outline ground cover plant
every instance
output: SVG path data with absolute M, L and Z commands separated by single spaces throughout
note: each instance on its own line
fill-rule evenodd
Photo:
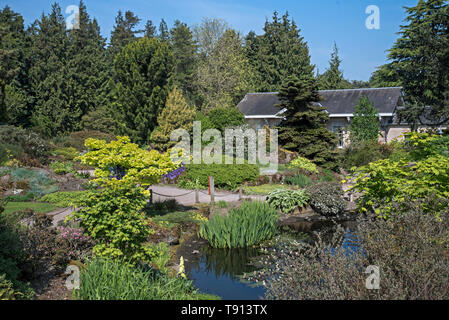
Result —
M 276 232 L 276 224 L 278 216 L 276 209 L 268 204 L 254 201 L 250 202 L 246 201 L 239 208 L 230 210 L 229 216 L 224 216 L 218 215 L 206 222 L 201 223 L 199 232 L 199 236 L 207 240 L 212 247 L 221 248 L 241 248 L 253 245 L 272 238 Z
M 45 202 L 53 204 L 60 208 L 65 208 L 75 206 L 87 195 L 93 191 L 65 191 L 61 192 L 56 192 L 45 195 L 38 200 L 41 202 Z
M 282 212 L 287 214 L 292 212 L 296 207 L 301 208 L 305 206 L 309 200 L 309 196 L 308 192 L 303 189 L 295 190 L 289 190 L 279 189 L 273 191 L 268 194 L 267 199 L 267 203 L 278 209 Z
M 289 186 L 281 184 L 262 184 L 264 185 L 256 186 L 243 186 L 242 189 L 245 194 L 250 195 L 266 195 L 275 190 L 282 189 L 289 189 Z

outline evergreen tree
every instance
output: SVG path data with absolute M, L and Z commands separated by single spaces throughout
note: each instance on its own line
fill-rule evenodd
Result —
M 173 61 L 173 55 L 167 43 L 155 38 L 150 39 L 145 37 L 129 44 L 116 56 L 114 62 L 115 75 L 117 83 L 113 93 L 114 97 L 114 107 L 116 119 L 123 125 L 118 129 L 121 134 L 127 135 L 135 142 L 143 144 L 147 142 L 151 132 L 155 127 L 157 123 L 157 117 L 165 104 L 166 100 L 168 84 L 168 80 L 171 76 L 174 64 Z
M 402 83 L 396 68 L 394 67 L 393 63 L 388 63 L 377 68 L 375 72 L 371 76 L 369 82 L 372 88 L 388 87 L 397 87 L 402 86 Z
M 74 29 L 69 31 L 70 43 L 68 47 L 69 60 L 67 62 L 67 81 L 72 84 L 70 96 L 70 106 L 76 110 L 80 110 L 81 114 L 76 124 L 73 125 L 73 129 L 80 130 L 79 120 L 90 111 L 94 110 L 101 105 L 101 100 L 103 87 L 110 76 L 110 72 L 105 49 L 106 39 L 101 36 L 100 29 L 96 20 L 91 20 L 87 12 L 86 7 L 82 1 L 79 4 L 79 29 Z
M 35 110 L 32 121 L 46 136 L 53 136 L 63 132 L 68 132 L 82 115 L 82 111 L 71 107 L 71 89 L 75 85 L 65 77 L 69 72 L 68 67 L 66 62 L 69 60 L 69 39 L 66 29 L 66 24 L 59 5 L 53 4 L 51 13 L 46 17 L 43 13 L 41 18 L 32 29 L 32 48 L 31 52 L 32 58 L 32 64 L 29 72 L 30 76 L 31 89 L 35 105 Z
M 234 107 L 250 89 L 252 85 L 252 76 L 253 72 L 244 53 L 239 35 L 233 30 L 227 30 L 223 36 L 206 59 L 200 62 L 197 71 L 197 83 L 200 94 L 203 100 L 202 109 L 206 111 L 218 107 Z
M 165 106 L 157 119 L 158 127 L 151 133 L 151 140 L 157 149 L 164 151 L 176 144 L 176 142 L 170 141 L 170 136 L 173 131 L 177 129 L 184 129 L 190 132 L 192 128 L 196 113 L 195 109 L 189 106 L 183 96 L 181 91 L 175 86 L 168 95 Z
M 164 19 L 161 19 L 161 21 L 159 27 L 159 34 L 158 36 L 161 41 L 168 41 L 170 37 L 170 33 L 167 25 Z
M 148 20 L 145 26 L 144 36 L 150 38 L 152 38 L 156 36 L 156 28 L 151 20 Z
M 331 59 L 329 62 L 329 67 L 324 74 L 318 76 L 319 89 L 322 90 L 348 89 L 351 88 L 351 84 L 346 80 L 345 80 L 343 76 L 343 72 L 339 69 L 342 61 L 338 54 L 338 49 L 336 43 L 334 43 L 333 51 L 331 55 Z
M 255 78 L 260 80 L 256 87 L 257 91 L 273 92 L 279 90 L 284 79 L 288 76 L 293 75 L 299 78 L 309 78 L 313 76 L 314 66 L 310 64 L 310 59 L 309 50 L 307 44 L 301 36 L 300 31 L 294 21 L 290 21 L 288 13 L 285 13 L 280 20 L 276 11 L 271 21 L 266 21 L 263 35 L 252 39 L 251 45 L 258 49 L 258 54 L 252 54 L 250 63 L 255 69 L 258 74 Z
M 406 8 L 408 15 L 406 19 L 407 24 L 401 27 L 400 37 L 389 52 L 389 57 L 392 61 L 392 67 L 398 74 L 405 91 L 408 107 L 400 115 L 415 128 L 421 123 L 420 116 L 424 115 L 436 125 L 440 125 L 449 119 L 449 34 L 448 30 L 449 20 L 449 4 L 444 0 L 419 0 L 417 6 Z
M 350 137 L 351 143 L 355 143 L 370 140 L 378 141 L 377 140 L 380 134 L 380 127 L 378 110 L 374 108 L 370 101 L 368 97 L 362 96 L 358 102 L 354 109 L 354 116 L 351 122 L 349 127 Z
M 193 36 L 189 28 L 186 24 L 176 20 L 174 26 L 170 31 L 171 37 L 171 46 L 174 56 L 175 65 L 174 82 L 182 91 L 185 97 L 186 96 L 190 102 L 194 94 L 194 87 L 193 83 L 195 71 L 197 47 L 193 39 Z
M 78 27 L 67 32 L 65 20 L 58 5 L 54 5 L 49 16 L 43 16 L 32 31 L 33 46 L 32 51 L 32 65 L 30 70 L 32 90 L 35 102 L 35 112 L 33 116 L 33 121 L 45 135 L 51 136 L 81 129 L 80 121 L 83 116 L 101 104 L 102 90 L 109 76 L 105 47 L 105 40 L 101 35 L 97 21 L 90 19 L 85 6 L 82 0 L 79 5 L 79 20 Z
M 124 15 L 119 10 L 115 20 L 115 25 L 111 33 L 111 36 L 109 50 L 110 55 L 113 59 L 117 53 L 121 51 L 125 46 L 131 42 L 136 40 L 136 34 L 142 33 L 142 30 L 134 30 L 141 21 L 134 13 L 130 11 L 126 11 Z
M 281 123 L 279 129 L 279 142 L 288 150 L 294 151 L 311 160 L 318 165 L 331 169 L 337 169 L 336 156 L 337 154 L 335 149 L 337 141 L 337 136 L 326 128 L 329 117 L 324 108 L 318 104 L 321 98 L 318 92 L 316 80 L 312 77 L 299 79 L 297 76 L 290 76 L 285 81 L 279 93 L 279 97 L 281 102 L 278 106 L 282 109 L 287 109 L 284 114 L 285 118 Z
M 28 102 L 26 98 L 27 92 L 25 91 L 27 82 L 26 61 L 26 53 L 27 49 L 26 44 L 26 38 L 23 21 L 23 17 L 6 6 L 3 10 L 0 10 L 0 123 L 9 121 L 10 123 L 14 123 L 18 120 L 23 124 L 28 125 L 29 113 Z M 22 122 L 17 117 L 18 115 L 23 117 Z

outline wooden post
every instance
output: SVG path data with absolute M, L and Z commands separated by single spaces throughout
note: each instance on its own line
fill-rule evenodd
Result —
M 211 199 L 210 201 L 213 205 L 214 203 L 214 177 L 212 176 L 209 177 L 210 184 L 209 189 L 210 187 L 210 195 Z
M 241 185 L 239 188 L 239 200 L 240 202 L 243 198 L 243 191 Z
M 197 188 L 195 188 L 195 203 L 199 203 L 199 189 Z
M 153 192 L 151 188 L 149 189 L 150 193 L 150 204 L 153 204 Z

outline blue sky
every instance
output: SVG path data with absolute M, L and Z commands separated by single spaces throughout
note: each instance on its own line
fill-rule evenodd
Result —
M 202 17 L 223 18 L 234 28 L 245 34 L 252 30 L 261 35 L 265 20 L 271 17 L 274 10 L 283 13 L 287 10 L 300 28 L 309 46 L 313 62 L 322 73 L 326 69 L 334 40 L 336 42 L 343 60 L 342 67 L 345 77 L 352 80 L 367 80 L 376 67 L 386 62 L 386 52 L 394 43 L 401 24 L 406 16 L 403 6 L 414 6 L 418 0 L 274 0 L 232 0 L 228 1 L 194 0 L 183 1 L 179 0 L 84 0 L 90 15 L 99 21 L 103 35 L 108 37 L 114 25 L 114 20 L 118 10 L 132 10 L 142 21 L 142 27 L 149 18 L 157 25 L 163 17 L 170 27 L 177 18 L 190 25 L 200 22 Z M 24 16 L 27 25 L 40 16 L 42 12 L 48 13 L 54 0 L 0 0 L 0 7 L 7 5 Z M 368 5 L 377 5 L 380 10 L 380 30 L 368 30 L 364 24 L 368 16 L 364 11 Z M 57 0 L 64 12 L 67 6 L 77 4 L 79 0 Z

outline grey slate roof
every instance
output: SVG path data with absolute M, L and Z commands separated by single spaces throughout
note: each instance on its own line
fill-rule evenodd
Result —
M 388 88 L 345 89 L 339 90 L 321 90 L 319 92 L 323 99 L 320 103 L 325 107 L 330 114 L 352 114 L 355 106 L 362 95 L 367 96 L 373 104 L 376 109 L 381 113 L 394 113 L 395 108 L 399 105 L 402 105 L 402 87 L 392 87 Z M 276 92 L 269 93 L 248 93 L 236 107 L 247 116 L 251 116 L 274 115 L 281 110 L 276 106 L 280 101 Z

